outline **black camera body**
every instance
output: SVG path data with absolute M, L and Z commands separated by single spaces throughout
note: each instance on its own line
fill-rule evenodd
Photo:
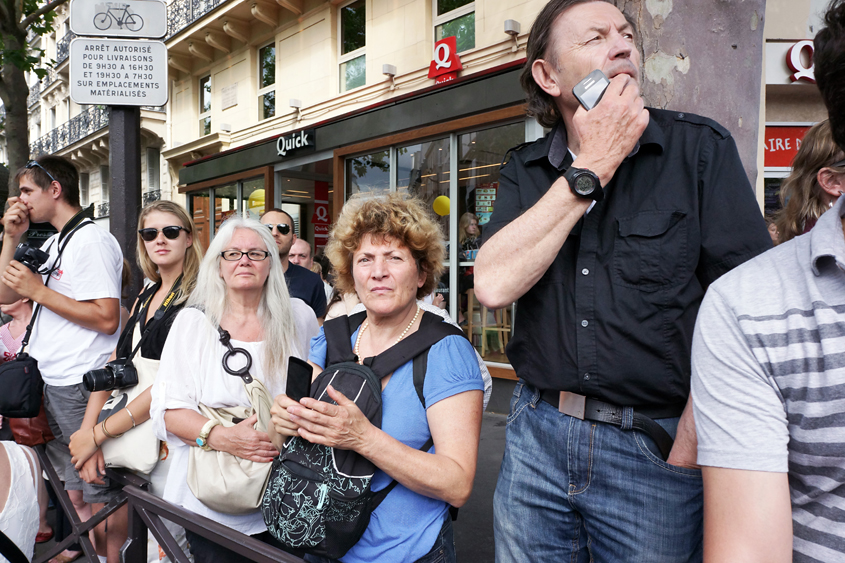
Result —
M 25 243 L 21 243 L 17 247 L 14 255 L 14 259 L 29 268 L 32 272 L 37 274 L 39 269 L 49 258 L 49 254 L 37 248 L 31 246 Z
M 120 358 L 107 363 L 104 368 L 91 370 L 84 374 L 83 378 L 83 382 L 86 388 L 89 392 L 102 391 L 109 391 L 131 387 L 137 385 L 139 381 L 137 371 L 132 362 L 124 358 Z

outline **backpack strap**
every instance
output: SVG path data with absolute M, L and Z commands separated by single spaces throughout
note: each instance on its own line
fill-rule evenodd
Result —
M 366 364 L 371 368 L 378 377 L 382 378 L 391 373 L 401 366 L 422 354 L 427 353 L 430 347 L 446 337 L 452 335 L 463 335 L 463 331 L 451 324 L 443 321 L 438 315 L 426 311 L 423 315 L 419 329 L 392 347 L 373 358 L 367 358 Z M 419 395 L 421 391 L 421 384 L 417 391 Z
M 373 513 L 376 509 L 391 491 L 399 484 L 394 478 L 387 486 L 373 494 L 371 509 Z M 433 438 L 430 438 L 424 445 L 419 448 L 419 451 L 426 452 L 434 445 Z
M 20 548 L 0 529 L 0 554 L 7 559 L 11 563 L 29 563 L 29 561 Z
M 366 317 L 366 311 L 348 317 L 344 316 L 337 317 L 324 322 L 323 326 L 327 345 L 327 349 L 325 365 L 328 366 L 338 363 L 356 360 L 351 341 L 351 336 L 354 332 L 363 322 Z

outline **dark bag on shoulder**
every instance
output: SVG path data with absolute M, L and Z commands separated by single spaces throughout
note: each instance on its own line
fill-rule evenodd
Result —
M 37 304 L 34 310 L 26 331 L 20 350 L 15 359 L 0 365 L 0 388 L 4 391 L 0 396 L 0 415 L 10 418 L 32 418 L 38 416 L 42 404 L 44 383 L 39 369 L 37 360 L 24 351 L 29 342 L 34 324 L 42 305 Z M 59 265 L 62 252 L 74 234 L 83 226 L 94 223 L 90 221 L 78 223 L 66 236 L 51 269 L 46 272 L 47 277 L 46 286 L 52 273 Z
M 370 489 L 376 467 L 368 460 L 355 452 L 311 443 L 298 436 L 290 439 L 279 457 L 275 459 L 262 504 L 263 519 L 272 535 L 288 548 L 303 550 L 307 553 L 332 559 L 340 558 L 359 541 L 369 524 L 371 514 L 397 484 L 395 480 L 377 493 Z M 329 320 L 324 323 L 327 344 L 326 369 L 313 381 L 310 397 L 336 405 L 325 391 L 329 384 L 354 402 L 371 423 L 380 428 L 382 419 L 381 379 L 409 361 L 414 360 L 414 385 L 424 407 L 423 386 L 429 348 L 448 335 L 463 335 L 462 331 L 433 314 L 425 312 L 419 330 L 376 357 L 366 359 L 363 366 L 358 364 L 351 345 L 351 335 L 364 320 L 366 313 Z M 433 442 L 430 438 L 419 450 L 427 452 Z M 299 367 L 292 362 L 291 369 Z

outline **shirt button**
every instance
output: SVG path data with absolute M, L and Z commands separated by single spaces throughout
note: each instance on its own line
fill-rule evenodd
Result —
M 585 373 L 584 376 L 584 380 L 590 380 L 590 373 Z
M 582 320 L 581 324 L 583 328 L 584 327 L 587 327 L 589 323 L 588 320 Z
M 581 270 L 582 275 L 587 276 L 589 273 L 589 269 L 585 268 Z

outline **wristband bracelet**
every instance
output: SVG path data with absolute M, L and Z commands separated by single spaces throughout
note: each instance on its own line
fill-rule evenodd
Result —
M 120 437 L 123 436 L 123 433 L 116 435 L 112 435 L 107 429 L 106 424 L 107 420 L 112 417 L 110 417 L 110 416 L 103 420 L 103 421 L 101 425 L 103 432 L 107 437 L 111 439 L 115 439 Z
M 135 428 L 136 426 L 136 422 L 134 417 L 128 406 L 123 409 L 127 412 L 131 419 L 132 423 L 132 428 Z

